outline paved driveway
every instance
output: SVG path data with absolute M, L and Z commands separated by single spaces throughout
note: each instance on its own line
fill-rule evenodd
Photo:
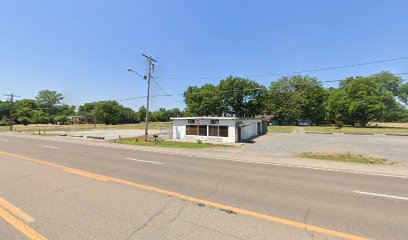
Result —
M 255 144 L 245 144 L 244 146 L 240 147 L 238 151 L 249 153 L 254 153 L 278 156 L 292 156 L 300 152 L 311 151 L 334 152 L 350 152 L 363 154 L 373 156 L 382 157 L 391 160 L 404 161 L 408 164 L 408 137 L 404 136 L 369 135 L 325 134 L 317 134 L 295 133 L 288 134 L 280 133 L 281 134 L 275 133 L 262 136 L 254 140 Z

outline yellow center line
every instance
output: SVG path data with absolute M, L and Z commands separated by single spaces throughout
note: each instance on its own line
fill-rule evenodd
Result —
M 28 239 L 33 240 L 47 240 L 47 238 L 46 238 L 21 221 L 9 213 L 1 207 L 0 208 L 0 217 L 2 218 L 8 223 L 27 237 Z
M 242 209 L 231 206 L 226 205 L 192 197 L 174 192 L 141 184 L 136 183 L 115 178 L 107 176 L 100 175 L 85 171 L 71 168 L 68 168 L 64 166 L 55 164 L 40 160 L 34 159 L 27 157 L 15 154 L 0 151 L 0 154 L 4 154 L 13 157 L 26 160 L 53 167 L 76 174 L 104 181 L 109 180 L 118 183 L 135 187 L 140 189 L 147 190 L 166 195 L 171 196 L 188 201 L 196 203 L 200 203 L 217 208 L 233 211 L 240 214 L 250 216 L 261 219 L 290 226 L 320 233 L 345 239 L 354 240 L 368 240 L 368 238 L 363 237 L 345 233 L 332 230 L 312 225 L 302 223 L 287 219 L 264 214 L 252 211 Z
M 27 223 L 34 221 L 34 218 L 33 218 L 20 209 L 16 207 L 4 199 L 2 198 L 0 198 L 0 207 L 4 208 L 6 210 L 10 213 Z

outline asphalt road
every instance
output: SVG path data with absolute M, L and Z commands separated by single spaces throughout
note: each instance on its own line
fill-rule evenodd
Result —
M 0 136 L 0 193 L 0 197 L 33 217 L 35 221 L 25 223 L 23 228 L 31 227 L 46 239 L 343 239 L 355 239 L 359 237 L 371 239 L 408 239 L 408 178 L 385 176 L 260 164 L 253 158 L 254 163 L 237 162 L 224 160 L 103 147 L 49 141 L 39 138 L 35 140 L 8 136 Z M 9 218 L 2 213 L 3 222 L 0 221 L 0 239 L 26 239 Z M 0 210 L 5 206 L 0 204 Z

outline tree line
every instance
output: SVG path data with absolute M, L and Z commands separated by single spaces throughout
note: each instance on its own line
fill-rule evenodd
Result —
M 157 111 L 149 112 L 149 121 L 167 122 L 171 117 L 192 116 L 225 116 L 252 117 L 265 114 L 272 115 L 275 119 L 290 120 L 309 119 L 315 124 L 325 123 L 344 122 L 345 124 L 366 126 L 370 121 L 389 122 L 395 122 L 408 121 L 408 85 L 399 77 L 389 72 L 380 72 L 380 73 L 364 77 L 360 76 L 347 78 L 339 81 L 339 88 L 324 88 L 321 82 L 315 77 L 298 75 L 282 77 L 266 87 L 250 79 L 230 76 L 220 81 L 218 85 L 206 84 L 200 87 L 190 85 L 183 94 L 186 107 L 183 111 L 177 108 L 169 109 L 161 108 Z M 112 100 L 86 103 L 77 108 L 63 103 L 63 95 L 55 91 L 43 90 L 33 99 L 20 99 L 11 105 L 9 101 L 0 101 L 0 125 L 8 125 L 12 121 L 19 124 L 38 124 L 55 123 L 64 124 L 69 122 L 68 116 L 79 115 L 95 115 L 97 123 L 112 124 L 135 123 L 145 121 L 146 109 L 143 105 L 136 111 Z M 9 115 L 11 109 L 13 114 L 11 119 Z
M 187 116 L 203 116 L 207 115 L 222 116 L 253 117 L 257 115 L 268 114 L 277 119 L 294 120 L 309 119 L 315 124 L 325 123 L 344 122 L 345 124 L 366 126 L 370 121 L 391 122 L 408 121 L 408 83 L 404 83 L 401 78 L 389 72 L 380 72 L 380 73 L 365 77 L 350 77 L 339 81 L 339 88 L 324 88 L 321 82 L 315 77 L 298 75 L 289 77 L 285 76 L 270 84 L 269 88 L 249 79 L 230 76 L 220 81 L 218 85 L 206 84 L 200 87 L 190 86 L 184 93 Z
M 111 100 L 107 101 L 101 101 L 83 104 L 77 108 L 74 106 L 68 105 L 62 102 L 64 98 L 62 94 L 55 91 L 45 90 L 41 90 L 34 99 L 24 99 L 18 100 L 11 104 L 10 101 L 0 101 L 0 126 L 9 125 L 11 121 L 18 124 L 28 125 L 29 124 L 66 124 L 70 123 L 69 116 L 80 115 L 94 115 L 97 123 L 112 124 L 138 123 L 145 120 L 146 108 L 143 106 L 137 111 Z M 183 116 L 184 112 L 177 108 L 169 109 L 161 108 L 157 111 L 149 112 L 149 120 L 160 122 L 170 121 L 171 117 Z M 13 113 L 10 119 L 10 112 Z

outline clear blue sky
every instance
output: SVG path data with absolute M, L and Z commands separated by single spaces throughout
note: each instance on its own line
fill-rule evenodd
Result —
M 129 98 L 146 94 L 146 82 L 125 70 L 130 66 L 143 75 L 147 70 L 147 63 L 140 53 L 145 53 L 157 57 L 155 77 L 176 77 L 176 79 L 155 79 L 169 94 L 181 93 L 190 85 L 201 85 L 207 82 L 216 83 L 222 78 L 229 75 L 242 76 L 285 72 L 352 64 L 408 56 L 408 0 L 371 0 L 249 1 L 209 1 L 162 1 L 110 0 L 24 1 L 2 0 L 0 6 L 0 94 L 13 92 L 25 98 L 33 98 L 40 89 L 56 90 L 64 94 L 66 103 L 74 105 L 100 100 Z M 323 81 L 343 78 L 353 75 L 367 75 L 386 70 L 396 73 L 408 71 L 408 60 L 311 73 Z M 164 97 L 151 98 L 152 107 L 181 107 L 182 96 L 175 99 Z M 142 99 L 120 102 L 135 109 L 146 102 Z M 252 78 L 267 86 L 279 76 Z M 152 94 L 163 94 L 157 86 L 152 85 Z M 197 79 L 197 77 L 214 77 L 220 79 Z

